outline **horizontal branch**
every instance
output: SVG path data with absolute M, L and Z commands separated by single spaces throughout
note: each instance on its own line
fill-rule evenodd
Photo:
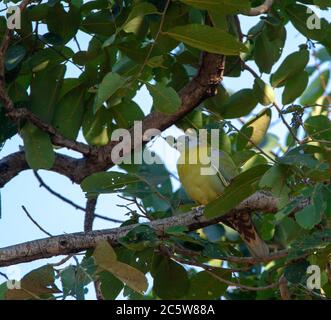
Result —
M 62 255 L 66 255 L 80 252 L 95 247 L 97 242 L 101 240 L 108 240 L 115 247 L 118 243 L 118 239 L 124 236 L 138 224 L 116 228 L 94 231 L 86 233 L 81 232 L 62 235 L 31 241 L 7 247 L 0 249 L 0 267 L 52 257 Z M 154 229 L 157 235 L 162 236 L 167 228 L 175 226 L 185 226 L 190 230 L 196 230 L 206 226 L 221 222 L 225 219 L 226 215 L 218 218 L 210 219 L 206 219 L 203 214 L 203 209 L 198 209 L 187 213 L 174 216 L 164 219 L 156 220 L 147 224 Z M 260 211 L 265 212 L 277 212 L 277 200 L 266 193 L 262 192 L 258 192 L 244 201 L 234 209 L 230 210 L 227 215 L 232 215 L 236 213 Z
M 13 153 L 1 159 L 0 160 L 0 188 L 4 187 L 4 185 L 16 176 L 22 171 L 30 169 L 28 164 L 25 158 L 25 151 L 18 151 L 20 152 Z M 57 153 L 56 155 L 54 164 L 51 170 L 60 174 L 68 177 L 71 181 L 79 183 L 78 177 L 75 175 L 77 167 L 81 161 L 71 157 Z

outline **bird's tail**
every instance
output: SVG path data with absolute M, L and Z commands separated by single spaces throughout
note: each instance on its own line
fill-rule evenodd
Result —
M 263 258 L 269 255 L 269 249 L 266 243 L 261 239 L 257 233 L 251 218 L 250 214 L 246 213 L 242 213 L 236 214 L 226 217 L 227 224 L 238 232 L 243 240 L 246 244 L 253 257 L 258 258 Z

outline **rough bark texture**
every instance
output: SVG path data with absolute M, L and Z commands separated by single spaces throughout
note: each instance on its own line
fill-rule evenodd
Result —
M 114 246 L 118 244 L 118 239 L 124 236 L 137 225 L 131 225 L 129 226 L 88 232 L 86 233 L 83 232 L 61 235 L 27 242 L 0 249 L 0 267 L 56 256 L 76 253 L 87 249 L 94 248 L 97 242 L 101 240 L 108 240 Z M 204 217 L 203 213 L 203 209 L 198 209 L 187 213 L 174 216 L 165 219 L 157 220 L 150 222 L 149 226 L 154 229 L 159 236 L 162 236 L 167 228 L 174 226 L 185 226 L 190 230 L 195 230 L 216 223 L 221 222 L 227 215 L 209 220 Z M 256 211 L 269 212 L 277 212 L 277 200 L 265 193 L 256 193 L 243 202 L 234 209 L 227 213 L 229 215 L 246 211 L 252 212 Z

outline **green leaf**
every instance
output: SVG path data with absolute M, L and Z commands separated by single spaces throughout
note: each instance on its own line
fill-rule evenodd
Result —
M 313 9 L 308 10 L 307 6 L 296 4 L 291 4 L 286 7 L 285 10 L 295 28 L 302 34 L 311 40 L 315 40 L 323 44 L 323 45 L 330 46 L 331 30 L 330 25 L 327 20 L 323 18 L 319 18 L 319 25 L 313 25 L 318 15 L 311 10 Z M 312 24 L 311 29 L 309 26 L 310 22 Z
M 112 274 L 110 272 L 104 271 L 99 274 L 99 280 L 101 283 L 100 290 L 101 288 L 102 296 L 107 300 L 114 300 L 119 295 L 122 290 L 124 286 L 123 282 L 121 281 Z
M 295 101 L 295 99 L 299 97 L 305 90 L 307 86 L 309 79 L 309 75 L 306 71 L 302 71 L 289 79 L 285 82 L 285 87 L 282 96 L 282 101 L 283 105 L 289 104 Z
M 82 181 L 81 186 L 82 190 L 87 193 L 91 195 L 107 193 L 111 193 L 123 191 L 124 188 L 129 184 L 136 183 L 142 181 L 137 177 L 132 175 L 113 171 L 108 172 L 103 172 L 95 173 L 89 176 Z
M 311 229 L 317 224 L 321 221 L 321 213 L 317 212 L 316 208 L 312 205 L 308 205 L 294 215 L 297 222 L 302 228 L 307 229 Z
M 250 148 L 260 144 L 265 137 L 267 131 L 270 125 L 272 115 L 271 110 L 268 108 L 263 110 L 255 117 L 247 122 L 241 129 L 238 135 L 237 140 L 237 150 L 241 150 L 244 148 Z
M 153 247 L 157 245 L 158 240 L 157 236 L 155 232 L 151 227 L 147 225 L 142 224 L 138 226 L 129 231 L 124 237 L 119 238 L 119 243 L 131 250 L 140 251 L 145 249 L 149 247 Z
M 153 99 L 153 105 L 156 109 L 157 110 L 166 114 L 170 114 L 174 113 L 178 110 L 181 105 L 181 100 L 180 98 L 174 89 L 170 87 L 166 87 L 166 86 L 160 83 L 155 85 L 151 85 L 147 83 L 146 85 L 148 90 L 150 93 Z
M 95 112 L 101 107 L 103 103 L 111 97 L 118 89 L 122 88 L 126 80 L 116 73 L 113 72 L 109 72 L 103 79 L 99 86 L 95 97 L 94 106 L 93 108 Z
M 289 175 L 288 167 L 279 164 L 275 164 L 264 174 L 259 183 L 260 188 L 266 188 L 270 189 L 272 193 L 277 199 L 277 204 L 279 208 L 283 207 L 288 203 L 290 190 L 287 184 L 287 179 Z
M 132 100 L 128 100 L 124 98 L 121 103 L 117 104 L 109 109 L 110 113 L 112 114 L 117 125 L 121 128 L 129 128 L 133 126 L 134 122 L 134 121 L 138 121 L 143 119 L 144 118 L 144 114 L 139 105 Z
M 95 114 L 93 111 L 93 101 L 88 101 L 85 107 L 86 111 L 83 120 L 82 125 L 83 133 L 84 137 L 89 144 L 98 146 L 105 145 L 109 142 L 109 132 L 111 128 L 111 124 L 110 123 L 112 119 L 112 115 L 110 110 L 105 108 L 100 108 Z
M 278 61 L 281 55 L 284 45 L 286 37 L 286 30 L 283 25 L 279 34 L 276 39 L 270 39 L 270 34 L 268 28 L 265 28 L 257 34 L 255 35 L 256 37 L 255 45 L 253 55 L 254 53 L 254 59 L 261 73 L 270 73 L 274 64 Z
M 275 218 L 274 214 L 263 214 L 262 216 L 257 218 L 258 219 L 254 219 L 254 224 L 257 230 L 257 232 L 263 240 L 268 241 L 272 240 L 274 236 L 275 232 L 275 226 L 274 222 Z
M 26 13 L 31 21 L 37 21 L 41 20 L 47 16 L 49 5 L 45 3 L 37 5 L 27 7 L 26 12 Z
M 236 40 L 233 36 L 226 32 L 222 30 L 205 25 L 193 24 L 189 24 L 191 25 L 179 26 L 171 29 L 166 32 L 163 32 L 163 34 L 168 36 L 195 48 L 208 52 L 221 54 L 228 55 L 238 55 L 242 52 L 246 52 L 247 50 L 245 46 Z
M 66 43 L 75 36 L 78 30 L 81 21 L 81 17 L 80 10 L 74 6 L 70 5 L 68 11 L 66 11 L 61 3 L 57 3 L 53 8 L 49 8 L 46 20 L 47 26 L 49 31 L 60 36 L 64 44 Z
M 269 105 L 275 102 L 275 94 L 273 88 L 272 88 L 262 80 L 258 78 L 256 78 L 254 82 L 253 90 L 254 90 L 258 97 L 261 104 L 265 106 Z
M 50 138 L 48 134 L 42 131 L 29 122 L 27 122 L 21 130 L 20 133 L 24 141 L 25 155 L 28 164 L 30 168 L 35 170 L 42 169 L 49 169 L 53 166 L 55 159 L 55 155 L 52 144 Z
M 28 59 L 23 63 L 22 68 L 26 73 L 38 73 L 46 68 L 50 71 L 52 67 L 53 67 L 72 57 L 74 53 L 69 47 L 63 47 L 56 52 L 51 48 L 47 48 L 40 50 L 36 52 Z
M 104 270 L 108 271 L 132 289 L 136 291 L 141 293 L 147 290 L 148 286 L 147 280 L 145 276 L 142 272 L 135 268 L 129 265 L 124 263 L 117 260 L 117 256 L 114 250 L 109 243 L 105 240 L 98 242 L 93 254 L 96 263 L 100 270 Z
M 327 116 L 319 115 L 318 116 L 314 116 L 310 117 L 305 121 L 304 126 L 305 129 L 309 135 L 313 140 L 322 140 L 331 141 L 331 121 Z
M 85 87 L 77 87 L 65 94 L 63 98 L 58 102 L 55 112 L 53 122 L 53 126 L 65 137 L 69 139 L 74 140 L 77 138 L 79 130 L 81 126 L 84 112 L 84 106 L 83 102 L 85 94 Z
M 193 275 L 190 281 L 190 288 L 186 296 L 187 299 L 192 300 L 212 300 L 217 299 L 224 295 L 228 287 L 228 285 L 220 281 L 215 277 L 206 271 L 202 271 Z M 226 280 L 231 281 L 231 273 L 225 270 L 218 270 L 214 273 L 218 276 Z
M 184 267 L 172 260 L 164 257 L 161 258 L 161 260 L 154 269 L 152 275 L 154 279 L 153 291 L 159 298 L 164 299 L 178 299 L 183 298 L 188 291 L 190 285 L 187 273 Z
M 331 230 L 318 230 L 311 234 L 305 235 L 301 237 L 296 239 L 291 245 L 290 252 L 289 250 L 288 260 L 293 259 L 307 253 L 325 248 L 331 244 Z
M 127 33 L 132 32 L 132 27 L 138 22 L 140 22 L 141 18 L 147 15 L 158 13 L 158 11 L 154 5 L 150 3 L 144 2 L 134 5 L 134 6 L 129 15 L 126 21 L 122 26 L 123 30 L 127 32 Z
M 17 128 L 14 123 L 11 122 L 6 116 L 6 112 L 4 108 L 3 107 L 2 103 L 0 103 L 0 124 L 1 122 L 0 131 L 0 151 L 5 141 L 13 136 L 17 132 Z
M 8 48 L 5 59 L 5 67 L 7 71 L 10 71 L 14 69 L 24 58 L 26 54 L 26 50 L 23 46 L 19 45 L 15 45 Z
M 304 92 L 300 100 L 300 103 L 305 106 L 312 105 L 322 96 L 328 84 L 330 76 L 330 70 L 326 70 L 320 74 L 312 81 Z
M 206 10 L 214 11 L 217 12 L 221 12 L 224 14 L 236 14 L 240 12 L 244 12 L 250 9 L 250 2 L 247 0 L 180 0 L 181 2 L 199 9 Z
M 203 214 L 209 219 L 221 216 L 225 214 L 243 201 L 251 195 L 258 190 L 258 183 L 260 179 L 263 175 L 270 167 L 269 165 L 259 165 L 252 168 L 240 174 L 233 179 L 229 186 L 224 189 L 223 195 L 207 205 Z
M 244 163 L 241 169 L 243 170 L 241 171 L 245 171 L 255 166 L 264 164 L 268 164 L 268 160 L 263 156 L 259 154 L 256 154 L 254 155 Z
M 284 85 L 286 80 L 292 77 L 298 73 L 304 70 L 309 60 L 309 51 L 305 49 L 302 49 L 293 53 L 286 57 L 280 66 L 276 71 L 276 72 L 271 75 L 270 80 L 273 87 L 280 87 Z
M 230 98 L 223 104 L 221 116 L 227 119 L 239 118 L 247 115 L 255 108 L 258 102 L 256 95 L 252 89 L 243 89 L 230 96 Z
M 53 118 L 54 112 L 58 98 L 66 68 L 64 65 L 57 65 L 49 69 L 46 69 L 37 73 L 35 73 L 31 82 L 31 111 L 41 118 L 43 120 L 50 123 Z
M 305 278 L 307 273 L 307 269 L 309 265 L 309 262 L 305 260 L 300 260 L 300 261 L 287 265 L 284 271 L 284 275 L 287 280 L 292 283 L 296 284 L 302 282 Z
M 8 289 L 7 287 L 8 285 L 7 286 L 7 281 L 1 284 L 0 285 L 0 301 L 3 300 L 5 300 L 6 296 L 6 293 Z
M 86 16 L 81 25 L 81 28 L 88 33 L 91 33 L 106 36 L 110 36 L 114 34 L 115 32 L 115 25 L 113 20 L 112 13 L 108 10 L 102 10 L 100 11 L 94 12 Z

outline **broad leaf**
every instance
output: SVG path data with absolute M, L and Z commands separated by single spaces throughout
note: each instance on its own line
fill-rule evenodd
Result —
M 159 84 L 153 85 L 147 84 L 147 87 L 150 93 L 153 98 L 153 106 L 159 111 L 167 114 L 171 114 L 177 111 L 181 105 L 181 99 L 173 88 L 164 86 L 165 85 Z
M 233 36 L 226 32 L 222 30 L 204 25 L 194 24 L 189 25 L 181 26 L 170 29 L 162 34 L 168 36 L 195 48 L 208 52 L 229 55 L 239 55 L 240 52 L 246 52 L 247 50 L 245 46 L 237 41 Z
M 258 183 L 260 179 L 263 175 L 270 167 L 269 165 L 259 165 L 261 166 L 256 166 L 240 174 L 233 179 L 229 186 L 224 189 L 223 195 L 207 205 L 205 209 L 204 214 L 208 219 L 218 217 L 224 215 L 251 195 L 258 190 Z

